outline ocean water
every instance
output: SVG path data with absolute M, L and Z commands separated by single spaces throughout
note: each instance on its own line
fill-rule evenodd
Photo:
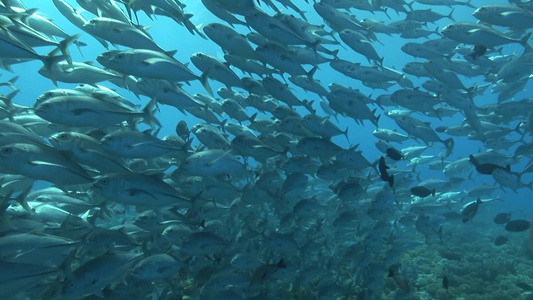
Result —
M 443 231 L 442 243 L 433 238 L 426 240 L 412 225 L 392 225 L 401 217 L 401 213 L 390 216 L 389 226 L 398 230 L 395 236 L 418 241 L 415 245 L 399 247 L 397 262 L 402 263 L 411 286 L 410 292 L 400 289 L 391 278 L 387 278 L 387 269 L 383 273 L 384 286 L 374 294 L 362 296 L 365 288 L 373 291 L 369 273 L 353 267 L 353 277 L 337 275 L 342 279 L 335 283 L 343 288 L 344 299 L 355 299 L 359 296 L 375 299 L 526 299 L 529 291 L 516 283 L 525 283 L 533 286 L 533 259 L 527 249 L 528 232 L 508 232 L 500 225 L 494 224 L 493 219 L 496 214 L 510 211 L 513 219 L 531 219 L 533 210 L 533 191 L 527 187 L 515 191 L 500 187 L 484 200 L 472 222 L 445 221 L 442 225 Z M 184 63 L 190 62 L 192 53 L 201 52 L 223 59 L 224 52 L 213 42 L 190 33 L 184 28 L 168 18 L 161 16 L 150 18 L 139 11 L 139 23 L 147 27 L 154 41 L 166 50 L 177 50 L 176 59 Z M 38 96 L 48 90 L 56 88 L 52 82 L 36 73 L 43 63 L 36 61 L 13 65 L 13 73 L 1 71 L 0 81 L 6 81 L 13 76 L 20 76 L 15 85 L 21 92 L 13 99 L 16 104 L 32 106 Z M 336 123 L 340 129 L 349 128 L 348 141 L 343 135 L 332 138 L 333 142 L 346 149 L 357 145 L 369 162 L 375 162 L 384 154 L 375 148 L 376 139 L 372 133 L 376 126 L 367 120 L 360 125 L 350 118 L 339 115 Z M 378 42 L 372 43 L 378 54 L 384 58 L 383 65 L 400 70 L 408 62 L 425 60 L 412 58 L 399 48 L 406 42 L 421 42 L 427 39 L 409 39 L 377 33 Z M 387 90 L 367 88 L 360 81 L 348 77 L 334 70 L 327 64 L 321 64 L 313 77 L 325 87 L 332 83 L 339 83 L 358 90 L 374 99 L 381 95 L 390 94 L 401 87 L 396 85 Z M 281 292 L 291 280 L 290 275 L 271 279 L 268 285 L 269 296 L 260 299 L 312 299 L 318 297 L 318 282 L 336 273 L 322 266 L 317 266 L 319 280 L 308 288 L 314 292 L 307 295 L 301 291 Z M 174 134 L 176 124 L 183 119 L 190 127 L 202 121 L 190 115 L 185 115 L 173 107 L 161 105 L 156 115 L 163 126 L 157 137 Z M 51 1 L 27 0 L 24 4 L 29 8 L 37 8 L 38 13 L 50 19 L 69 34 L 81 33 L 79 29 L 69 23 L 57 10 Z M 79 40 L 87 44 L 78 51 L 74 46 L 70 48 L 73 61 L 96 62 L 96 56 L 107 50 L 90 35 L 83 32 Z M 461 137 L 453 137 L 455 144 L 452 154 L 445 159 L 452 161 L 480 152 L 490 151 L 479 141 Z M 180 1 L 186 5 L 185 12 L 195 15 L 190 20 L 196 25 L 224 22 L 214 16 L 197 0 Z M 466 179 L 455 191 L 466 191 L 482 185 L 499 186 L 491 176 L 478 174 L 473 167 L 471 171 L 461 174 Z M 389 8 L 386 13 L 351 10 L 352 14 L 359 20 L 369 18 L 388 23 L 405 18 L 405 14 Z M 336 36 L 342 45 L 325 45 L 329 50 L 339 49 L 338 58 L 369 66 L 367 59 L 349 48 Z M 460 113 L 440 120 L 414 112 L 413 117 L 430 123 L 432 127 L 460 125 L 465 117 Z M 425 164 L 417 167 L 410 186 L 427 179 L 449 180 L 442 171 L 430 170 Z M 325 260 L 337 269 L 344 258 L 334 257 L 326 259 L 316 257 L 307 264 L 292 261 L 289 270 L 302 271 Z M 292 2 L 305 12 L 310 23 L 320 25 L 325 23 L 314 10 L 311 3 L 302 0 Z M 150 100 L 142 95 L 138 100 L 135 94 L 103 81 L 101 85 L 114 89 L 127 99 L 143 107 Z M 385 114 L 386 110 L 400 107 L 377 107 L 376 114 L 380 114 L 379 128 L 395 129 L 403 133 L 394 121 Z M 474 9 L 466 6 L 454 6 L 453 16 L 456 21 L 477 22 L 472 15 Z M 301 99 L 315 100 L 314 107 L 319 115 L 327 116 L 318 105 L 319 96 L 295 86 L 291 90 Z M 473 102 L 479 107 L 497 103 L 497 96 L 489 87 L 483 94 L 475 97 Z M 517 141 L 510 149 L 497 151 L 511 156 L 520 144 L 533 142 L 530 132 L 521 143 L 519 133 L 512 132 L 506 138 Z M 362 231 L 344 241 L 336 240 L 338 244 L 328 245 L 333 249 L 344 248 L 343 243 L 359 242 L 367 235 Z M 503 54 L 519 56 L 523 51 L 522 45 L 497 46 Z M 533 84 L 529 81 L 525 88 L 508 101 L 516 101 L 533 96 Z M 482 76 L 471 78 L 459 76 L 466 87 L 486 84 Z M 532 159 L 523 157 L 511 163 L 511 170 L 521 172 Z M 206 93 L 200 83 L 196 81 L 182 87 L 190 94 Z M 439 143 L 429 147 L 424 155 L 440 155 L 446 149 Z M 508 4 L 508 1 L 473 0 L 472 5 L 476 7 L 492 4 Z M 440 30 L 452 21 L 445 18 L 427 26 L 432 30 Z M 412 139 L 394 146 L 399 149 L 415 145 L 425 145 L 420 141 Z M 460 212 L 463 205 L 477 199 L 466 197 L 461 202 L 451 206 L 454 211 Z M 508 237 L 509 241 L 501 247 L 494 246 L 494 239 L 500 235 Z M 432 11 L 447 15 L 452 8 L 432 6 Z M 378 265 L 387 268 L 383 258 L 374 258 L 368 268 Z M 407 161 L 399 161 L 394 166 L 408 171 L 412 168 Z M 450 278 L 449 289 L 442 289 L 443 274 Z M 425 80 L 406 75 L 419 88 Z M 210 87 L 215 91 L 224 85 L 209 79 Z M 522 182 L 529 184 L 533 179 L 530 172 L 521 177 Z M 271 15 L 276 13 L 263 3 L 258 7 Z M 235 29 L 245 35 L 250 29 L 236 24 Z M 77 85 L 59 82 L 59 88 L 73 88 Z M 384 184 L 378 178 L 369 187 L 375 188 Z M 518 121 L 501 125 L 513 129 L 518 125 Z M 285 13 L 299 16 L 294 11 L 278 6 Z M 413 9 L 431 8 L 414 2 Z M 38 48 L 37 53 L 46 54 L 51 48 Z M 368 252 L 377 253 L 383 249 L 368 248 Z M 450 259 L 446 253 L 452 253 L 461 259 Z M 296 108 L 301 115 L 308 114 L 303 108 Z M 41 182 L 35 188 L 46 187 L 49 183 Z M 87 19 L 94 17 L 89 12 L 82 12 Z M 188 65 L 195 73 L 200 74 L 192 63 Z M 253 108 L 247 108 L 249 116 L 257 111 Z M 450 138 L 444 133 L 438 133 L 442 139 Z M 325 237 L 333 232 L 325 231 L 320 234 Z M 248 76 L 235 69 L 238 76 Z M 271 115 L 259 113 L 258 117 L 268 117 Z M 321 182 L 322 187 L 327 187 L 329 182 Z M 373 230 L 371 226 L 366 226 L 367 233 Z M 196 300 L 199 295 L 195 294 L 190 297 Z M 70 5 L 77 6 L 74 1 L 69 1 Z M 117 46 L 121 51 L 128 47 Z M 354 259 L 361 259 L 359 252 Z M 309 71 L 312 66 L 303 66 Z M 366 211 L 357 211 L 364 216 Z M 219 119 L 229 118 L 226 114 Z M 195 141 L 193 147 L 200 145 Z M 329 226 L 323 230 L 332 230 Z M 194 266 L 200 268 L 202 263 Z

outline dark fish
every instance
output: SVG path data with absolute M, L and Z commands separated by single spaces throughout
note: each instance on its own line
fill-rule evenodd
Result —
M 403 155 L 402 155 L 401 151 L 398 150 L 392 147 L 386 149 L 386 155 L 392 159 L 397 161 L 403 159 Z
M 508 238 L 504 236 L 499 236 L 495 239 L 494 243 L 496 246 L 500 246 L 505 244 L 508 240 Z
M 190 135 L 190 131 L 186 122 L 182 120 L 183 121 L 178 122 L 178 123 L 176 126 L 176 131 L 177 135 L 181 137 L 184 140 L 188 140 Z
M 513 220 L 508 222 L 505 228 L 507 231 L 514 232 L 520 232 L 528 230 L 530 227 L 530 222 L 526 220 L 522 220 L 518 219 L 519 220 Z
M 280 269 L 284 269 L 288 267 L 285 263 L 283 257 L 277 264 L 273 264 L 263 265 L 256 269 L 252 275 L 251 281 L 250 284 L 263 281 L 268 278 L 273 274 Z
M 509 221 L 511 217 L 511 213 L 510 212 L 508 213 L 501 213 L 495 216 L 494 221 L 494 223 L 499 224 L 505 224 Z
M 474 47 L 474 51 L 468 55 L 475 61 L 478 57 L 482 56 L 486 53 L 487 49 L 487 47 L 482 45 L 475 45 Z
M 470 162 L 475 166 L 477 171 L 481 174 L 491 175 L 496 169 L 501 169 L 510 172 L 510 165 L 507 165 L 505 168 L 501 166 L 495 164 L 489 163 L 480 164 L 478 160 L 472 155 L 470 155 L 469 158 Z
M 410 189 L 410 190 L 413 195 L 420 197 L 426 197 L 430 195 L 435 196 L 435 189 L 431 190 L 423 186 L 417 186 Z
M 386 157 L 382 156 L 379 161 L 378 167 L 380 174 L 382 180 L 388 182 L 390 187 L 393 187 L 394 181 L 394 175 L 389 175 L 387 171 L 387 169 L 389 169 L 385 162 L 385 158 Z
M 442 285 L 444 289 L 448 290 L 449 286 L 449 281 L 447 275 L 444 275 L 442 281 Z
M 480 198 L 478 198 L 477 201 L 473 201 L 467 204 L 463 209 L 461 213 L 463 217 L 462 221 L 465 223 L 472 220 L 473 218 L 476 214 L 478 210 L 479 204 L 483 203 L 482 202 Z
M 389 272 L 388 277 L 392 277 L 396 283 L 402 290 L 406 291 L 410 291 L 409 283 L 407 279 L 404 275 L 400 273 L 400 269 L 401 265 L 400 263 L 392 265 L 389 269 Z

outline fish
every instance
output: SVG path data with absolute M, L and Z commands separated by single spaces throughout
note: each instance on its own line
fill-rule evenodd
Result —
M 393 265 L 389 268 L 388 273 L 388 277 L 392 277 L 397 285 L 403 290 L 407 292 L 411 291 L 410 290 L 410 287 L 409 282 L 406 277 L 402 274 L 400 272 L 401 264 L 397 264 Z
M 477 213 L 479 205 L 483 203 L 479 197 L 476 201 L 473 201 L 466 204 L 463 208 L 461 212 L 461 214 L 463 217 L 462 221 L 465 223 L 472 220 L 475 216 Z
M 394 175 L 389 175 L 387 170 L 391 167 L 388 167 L 385 162 L 384 156 L 382 156 L 379 161 L 379 170 L 381 178 L 383 181 L 387 181 L 388 182 L 390 187 L 393 187 L 394 183 Z
M 492 47 L 509 43 L 518 43 L 522 45 L 527 49 L 531 47 L 526 43 L 530 35 L 526 35 L 521 39 L 513 39 L 496 30 L 484 25 L 474 23 L 462 22 L 456 22 L 445 26 L 442 30 L 442 34 L 448 38 L 464 43 L 474 45 L 478 45 L 488 47 Z
M 171 256 L 167 254 L 155 254 L 145 258 L 140 261 L 132 268 L 131 273 L 134 278 L 139 279 L 145 281 L 151 281 L 161 279 L 170 278 L 176 275 L 176 274 L 183 265 Z
M 403 157 L 402 152 L 392 147 L 388 147 L 386 150 L 386 155 L 394 160 L 401 160 Z
M 124 252 L 122 253 L 109 253 L 92 259 L 72 271 L 72 277 L 63 281 L 63 287 L 61 291 L 61 296 L 66 297 L 75 297 L 77 298 L 92 294 L 103 296 L 102 289 L 112 283 L 120 281 L 125 271 L 129 270 L 136 262 L 142 258 L 142 255 L 132 253 Z
M 511 214 L 510 212 L 508 213 L 501 213 L 495 216 L 494 219 L 494 223 L 499 224 L 505 224 L 509 222 L 511 218 Z
M 191 207 L 190 200 L 180 195 L 176 189 L 169 184 L 154 176 L 132 173 L 112 173 L 98 178 L 93 182 L 92 186 L 95 193 L 100 195 L 106 199 L 112 199 L 117 202 L 120 203 L 150 208 L 160 208 L 166 206 L 175 206 L 181 208 Z
M 435 189 L 431 190 L 423 186 L 417 186 L 410 189 L 410 190 L 413 195 L 420 197 L 426 197 L 430 195 L 435 196 Z
M 288 267 L 285 263 L 283 258 L 282 257 L 277 264 L 266 264 L 261 266 L 254 270 L 250 281 L 250 285 L 260 282 L 262 282 L 267 279 L 280 269 L 285 269 Z
M 502 245 L 506 244 L 509 239 L 507 237 L 503 236 L 497 236 L 494 241 L 494 245 L 498 246 L 502 246 Z
M 475 166 L 477 171 L 481 174 L 486 174 L 490 175 L 497 169 L 501 169 L 510 172 L 510 165 L 507 165 L 505 168 L 493 163 L 485 163 L 481 164 L 473 155 L 470 155 L 469 158 L 470 162 Z
M 530 226 L 530 222 L 526 220 L 516 219 L 515 220 L 511 220 L 508 222 L 507 223 L 505 227 L 506 230 L 512 232 L 520 232 L 528 230 Z

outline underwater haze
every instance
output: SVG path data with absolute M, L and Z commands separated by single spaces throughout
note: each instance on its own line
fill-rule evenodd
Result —
M 187 0 L 3 0 L 0 9 L 0 299 L 410 299 L 533 299 L 533 100 L 532 1 L 432 0 Z

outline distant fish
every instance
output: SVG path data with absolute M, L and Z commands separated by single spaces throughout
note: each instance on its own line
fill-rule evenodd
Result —
M 449 280 L 447 275 L 444 275 L 442 281 L 442 285 L 444 289 L 448 290 L 449 286 Z
M 513 220 L 508 222 L 505 228 L 507 231 L 514 232 L 520 232 L 528 230 L 530 227 L 530 222 L 526 220 L 516 219 L 518 220 Z
M 470 162 L 475 166 L 477 171 L 481 174 L 485 174 L 490 175 L 497 169 L 501 169 L 510 172 L 510 165 L 507 165 L 505 168 L 493 163 L 479 163 L 479 161 L 472 155 L 470 155 L 469 158 Z
M 382 156 L 379 161 L 378 167 L 380 174 L 382 180 L 388 182 L 390 187 L 393 187 L 394 181 L 394 175 L 389 175 L 387 171 L 390 167 L 389 167 L 386 165 L 384 156 Z
M 499 224 L 504 224 L 508 223 L 511 217 L 511 213 L 510 212 L 508 213 L 501 213 L 495 216 L 494 221 L 494 223 Z
M 449 260 L 455 260 L 460 261 L 462 257 L 457 253 L 452 251 L 446 250 L 443 250 L 439 251 L 440 256 Z
M 505 244 L 509 239 L 507 237 L 503 236 L 497 236 L 495 240 L 494 241 L 494 245 L 499 246 L 501 246 Z
M 263 265 L 256 269 L 253 273 L 251 278 L 250 285 L 261 282 L 267 279 L 273 275 L 274 273 L 280 269 L 285 269 L 288 267 L 285 263 L 283 258 L 276 264 L 271 264 Z
M 390 147 L 386 149 L 386 155 L 392 159 L 397 161 L 403 159 L 403 154 L 398 150 L 392 147 Z
M 473 201 L 467 204 L 463 209 L 461 213 L 463 217 L 463 223 L 465 223 L 472 220 L 475 215 L 476 215 L 478 210 L 479 204 L 483 203 L 479 197 L 476 201 Z
M 435 189 L 433 189 L 431 190 L 423 186 L 418 186 L 411 188 L 410 191 L 413 195 L 420 197 L 426 197 L 430 195 L 435 196 Z
M 470 54 L 468 56 L 472 57 L 473 61 L 474 61 L 479 57 L 484 55 L 487 51 L 487 47 L 480 45 L 476 45 L 473 50 L 475 50 Z
M 408 280 L 400 271 L 401 265 L 400 263 L 392 265 L 389 269 L 389 272 L 388 277 L 392 277 L 397 285 L 403 290 L 409 292 L 410 288 Z

